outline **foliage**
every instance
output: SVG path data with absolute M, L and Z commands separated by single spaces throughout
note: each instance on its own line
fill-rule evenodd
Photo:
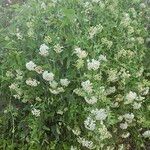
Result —
M 150 137 L 150 124 L 149 115 L 150 111 L 149 88 L 150 84 L 149 80 L 149 71 L 145 65 L 145 60 L 148 49 L 145 42 L 149 40 L 146 26 L 149 9 L 146 5 L 139 0 L 46 0 L 29 0 L 21 5 L 18 4 L 12 5 L 7 8 L 1 7 L 2 21 L 0 28 L 1 35 L 0 39 L 1 43 L 1 72 L 0 76 L 1 84 L 1 99 L 5 102 L 0 115 L 0 132 L 1 136 L 0 143 L 0 149 L 10 149 L 48 150 L 52 149 L 59 150 L 78 150 L 82 149 L 109 150 L 115 149 L 120 150 L 135 149 L 139 150 L 148 148 L 146 144 Z M 7 14 L 7 19 L 3 16 Z

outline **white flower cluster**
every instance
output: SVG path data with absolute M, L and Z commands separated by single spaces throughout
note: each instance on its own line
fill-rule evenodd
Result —
M 91 82 L 88 80 L 83 82 L 82 81 L 81 85 L 84 91 L 88 93 L 91 93 L 93 91 L 93 87 Z
M 40 110 L 38 109 L 33 108 L 31 111 L 34 116 L 39 117 L 40 115 Z
M 35 79 L 29 78 L 26 80 L 26 83 L 27 85 L 35 87 L 39 85 L 37 84 L 41 83 Z
M 90 27 L 89 32 L 89 38 L 92 39 L 98 32 L 102 32 L 103 28 L 103 27 L 100 23 L 99 25 Z
M 150 130 L 145 131 L 142 135 L 144 136 L 142 137 L 149 138 L 150 138 Z
M 81 49 L 80 47 L 76 47 L 75 50 L 75 52 L 78 57 L 78 58 L 82 59 L 87 57 L 88 53 L 86 51 L 82 50 Z
M 110 50 L 111 46 L 112 48 L 113 42 L 104 37 L 104 38 L 101 39 L 102 44 L 106 45 Z
M 47 81 L 53 81 L 54 79 L 54 75 L 51 71 L 50 74 L 48 71 L 44 71 L 42 75 L 43 79 Z
M 134 114 L 132 113 L 128 113 L 124 115 L 123 116 L 126 121 L 126 122 L 131 123 L 132 123 L 132 122 L 134 118 Z
M 97 60 L 93 59 L 90 61 L 88 60 L 87 66 L 88 70 L 98 70 L 100 66 L 100 62 Z
M 131 124 L 132 123 L 134 118 L 134 114 L 132 113 L 127 113 L 122 116 L 118 116 L 120 117 L 118 118 L 121 122 L 124 118 L 125 122 L 124 123 L 120 123 L 120 128 L 123 129 L 127 129 L 130 123 Z
M 88 118 L 84 121 L 85 128 L 87 128 L 89 130 L 93 131 L 95 128 L 96 124 L 94 123 L 97 122 L 90 117 L 86 117 Z
M 120 126 L 121 129 L 127 129 L 128 125 L 126 121 L 125 123 L 121 123 Z
M 12 96 L 15 97 L 13 98 L 20 99 L 22 94 L 22 90 L 20 89 L 18 84 L 17 83 L 13 83 L 9 86 L 10 90 L 12 90 L 16 92 L 16 94 Z
M 31 71 L 35 70 L 36 64 L 32 61 L 28 61 L 30 62 L 26 63 L 26 68 L 30 71 Z
M 85 97 L 85 101 L 89 104 L 93 104 L 97 103 L 97 98 L 94 96 L 93 96 L 90 98 Z
M 126 95 L 125 100 L 126 98 L 125 104 L 129 104 L 133 102 L 137 97 L 137 94 L 134 92 L 131 91 Z
M 71 146 L 70 150 L 78 150 L 77 147 Z
M 100 139 L 103 140 L 109 138 L 113 137 L 112 136 L 109 131 L 108 131 L 106 126 L 105 126 L 103 122 L 102 123 L 101 121 L 100 126 L 98 130 L 100 133 Z
M 106 119 L 108 115 L 105 109 L 97 109 L 97 108 L 93 110 L 92 109 L 91 114 L 94 115 L 95 119 L 101 121 L 105 120 Z
M 70 81 L 67 79 L 60 79 L 60 84 L 65 87 L 67 87 L 69 85 Z
M 28 61 L 30 62 L 26 63 L 26 68 L 30 71 L 34 71 L 38 73 L 38 74 L 42 74 L 43 70 L 41 66 L 37 66 L 33 61 Z
M 61 53 L 63 50 L 63 46 L 61 46 L 58 44 L 57 43 L 54 47 L 54 51 L 57 53 Z
M 79 143 L 83 145 L 81 146 L 88 148 L 89 149 L 93 149 L 94 147 L 94 145 L 92 141 L 87 140 L 84 138 L 79 137 L 78 140 Z
M 46 44 L 42 44 L 40 47 L 39 51 L 40 49 L 39 55 L 40 53 L 40 55 L 45 57 L 49 55 L 49 50 L 48 52 L 49 48 Z
M 49 89 L 51 93 L 56 95 L 65 91 L 63 87 L 59 87 L 55 89 Z
M 100 55 L 99 57 L 99 61 L 105 61 L 106 63 L 107 59 L 105 55 Z

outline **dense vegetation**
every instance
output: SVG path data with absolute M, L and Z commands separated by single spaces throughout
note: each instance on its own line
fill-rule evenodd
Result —
M 100 150 L 147 150 L 150 148 L 149 144 L 150 134 L 150 104 L 149 89 L 150 83 L 149 79 L 150 75 L 149 68 L 149 53 L 148 44 L 150 40 L 148 32 L 149 7 L 140 0 L 29 0 L 25 2 L 8 5 L 1 2 L 0 13 L 0 57 L 1 61 L 0 70 L 1 70 L 0 77 L 1 86 L 0 93 L 0 149 L 7 150 L 85 150 L 89 149 Z

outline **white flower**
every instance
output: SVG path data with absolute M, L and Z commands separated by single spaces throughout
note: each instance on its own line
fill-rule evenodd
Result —
M 26 63 L 26 68 L 31 71 L 31 70 L 35 70 L 36 65 L 33 61 L 29 61 L 31 62 Z
M 94 96 L 93 96 L 90 98 L 85 97 L 85 101 L 89 104 L 95 104 L 97 102 L 97 98 Z
M 90 27 L 89 32 L 89 38 L 92 39 L 97 33 L 102 31 L 103 30 L 103 26 L 100 24 L 98 25 L 94 27 L 95 26 Z
M 90 117 L 86 117 L 88 118 L 84 121 L 85 128 L 87 128 L 89 130 L 93 131 L 94 130 L 96 125 L 94 120 Z
M 95 117 L 96 120 L 100 120 L 101 121 L 105 120 L 107 117 L 107 113 L 105 109 L 94 109 L 96 110 L 92 110 L 91 112 Z
M 102 55 L 99 56 L 99 61 L 107 61 L 106 56 Z
M 43 70 L 41 66 L 37 66 L 36 65 L 35 70 L 38 74 L 42 74 Z
M 66 91 L 62 88 L 64 87 L 59 87 L 56 89 L 49 89 L 51 93 L 56 95 L 60 93 Z
M 43 100 L 39 97 L 36 97 L 35 101 L 36 99 L 36 101 L 41 102 Z
M 47 81 L 53 81 L 54 79 L 54 75 L 51 71 L 50 74 L 48 71 L 44 71 L 42 75 L 43 79 Z
M 116 70 L 112 70 L 112 69 L 108 71 L 108 81 L 111 82 L 116 82 L 118 79 L 118 71 Z
M 19 94 L 15 94 L 17 95 L 13 95 L 14 98 L 19 99 L 21 98 Z
M 9 87 L 10 89 L 15 90 L 18 88 L 18 84 L 14 83 L 12 83 Z
M 54 51 L 57 53 L 61 53 L 63 50 L 63 46 L 61 46 L 58 44 L 54 46 Z
M 123 116 L 128 123 L 131 123 L 134 118 L 134 114 L 132 113 L 128 114 L 130 113 L 128 113 L 124 115 Z
M 33 108 L 32 111 L 31 111 L 34 116 L 39 117 L 40 115 L 40 110 L 38 109 Z
M 86 93 L 91 93 L 92 91 L 92 87 L 93 89 L 92 84 L 89 80 L 86 81 L 81 83 L 81 85 L 84 91 L 88 92 Z
M 77 150 L 77 148 L 73 146 L 71 146 L 70 150 Z
M 69 85 L 70 81 L 67 79 L 60 79 L 60 84 L 63 86 L 67 87 Z
M 49 83 L 51 87 L 55 89 L 56 87 L 57 89 L 58 83 L 54 80 L 52 81 L 49 82 Z
M 121 123 L 120 126 L 121 129 L 127 129 L 128 125 L 126 122 L 125 123 Z
M 109 95 L 113 93 L 115 93 L 116 89 L 116 87 L 114 85 L 113 87 L 109 87 L 106 91 L 106 94 Z
M 30 86 L 36 87 L 40 82 L 39 83 L 36 79 L 32 79 L 30 78 L 26 80 L 26 84 Z
M 88 53 L 85 51 L 83 49 L 82 51 L 80 47 L 76 47 L 75 50 L 76 55 L 81 59 L 82 59 L 86 57 L 87 57 Z
M 78 138 L 78 142 L 82 144 L 83 147 L 87 147 L 89 149 L 93 149 L 94 147 L 94 146 L 93 142 L 80 137 Z
M 150 138 L 150 130 L 148 130 L 146 131 L 142 134 L 145 138 Z
M 133 109 L 138 109 L 142 106 L 141 103 L 134 102 L 133 105 Z
M 76 128 L 72 129 L 73 134 L 77 136 L 79 136 L 81 133 L 81 131 L 79 127 L 74 127 Z
M 87 63 L 88 70 L 95 70 L 99 69 L 100 65 L 100 62 L 97 60 L 92 59 L 90 62 L 88 59 L 88 65 Z
M 121 135 L 122 138 L 126 138 L 130 136 L 130 133 L 128 132 Z
M 134 92 L 130 91 L 126 96 L 126 100 L 128 100 L 124 103 L 127 104 L 129 104 L 133 102 L 133 99 L 134 101 L 137 97 L 137 94 Z
M 146 7 L 145 3 L 141 3 L 140 6 L 140 8 L 145 9 Z
M 41 8 L 45 10 L 46 10 L 46 4 L 43 2 L 42 1 Z
M 6 74 L 7 77 L 13 77 L 14 76 L 12 72 L 11 71 L 7 71 Z
M 142 95 L 147 95 L 149 92 L 149 87 L 145 87 L 142 92 Z
M 39 54 L 43 56 L 48 56 L 49 54 L 48 49 L 49 51 L 49 47 L 45 44 L 43 44 L 41 45 L 39 50 L 40 50 Z

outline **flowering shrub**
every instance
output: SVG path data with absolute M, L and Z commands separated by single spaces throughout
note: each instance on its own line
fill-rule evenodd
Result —
M 1 114 L 0 119 L 1 138 L 0 143 L 1 149 L 28 149 L 32 150 L 36 149 L 75 150 L 85 149 L 105 150 L 125 150 L 133 148 L 139 150 L 147 148 L 147 142 L 150 137 L 150 124 L 149 115 L 150 111 L 149 90 L 150 82 L 148 81 L 149 73 L 145 66 L 144 61 L 147 52 L 146 39 L 148 35 L 146 26 L 148 7 L 139 0 L 63 0 L 44 0 L 40 1 L 30 0 L 21 6 L 16 5 L 12 5 L 11 8 L 15 8 L 14 17 L 10 20 L 10 24 L 3 33 L 1 76 L 2 85 L 1 91 L 6 103 Z

